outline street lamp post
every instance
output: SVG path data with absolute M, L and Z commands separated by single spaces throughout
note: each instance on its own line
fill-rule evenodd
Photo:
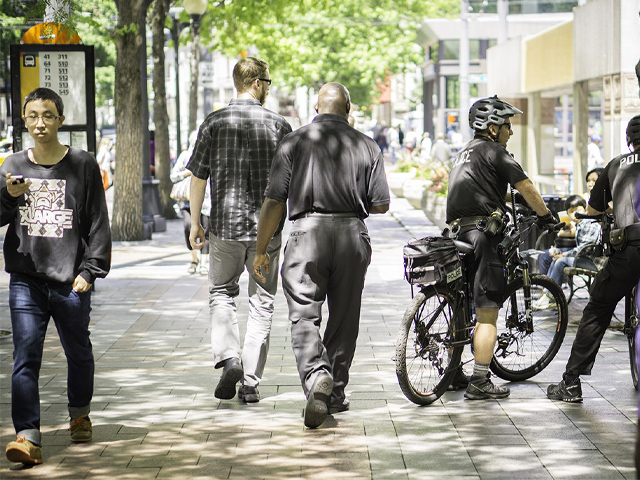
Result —
M 189 132 L 195 130 L 196 126 L 198 99 L 198 85 L 200 53 L 199 30 L 201 20 L 207 8 L 207 0 L 184 0 L 183 4 L 186 12 L 190 14 L 191 18 L 191 34 L 192 38 L 190 66 L 191 82 L 189 102 Z
M 176 119 L 176 156 L 179 156 L 181 152 L 181 142 L 180 97 L 179 64 L 179 42 L 180 32 L 189 24 L 180 22 L 177 18 L 179 11 L 170 12 L 170 17 L 172 20 L 172 26 L 171 33 L 174 45 L 175 78 L 175 97 Z
M 169 15 L 172 20 L 172 25 L 171 34 L 174 44 L 174 55 L 176 80 L 175 89 L 176 125 L 176 155 L 180 155 L 182 149 L 181 120 L 179 57 L 179 39 L 181 31 L 188 26 L 191 26 L 192 34 L 192 52 L 197 52 L 194 47 L 200 43 L 197 41 L 200 22 L 207 6 L 207 0 L 185 0 L 183 3 L 184 10 L 191 15 L 191 24 L 178 21 L 178 17 L 182 9 L 178 8 L 171 8 Z M 190 94 L 190 102 L 195 95 L 195 103 L 197 107 L 197 58 L 195 69 L 196 75 L 194 80 L 193 74 L 194 68 L 193 60 L 194 54 L 192 53 L 191 73 L 192 79 Z

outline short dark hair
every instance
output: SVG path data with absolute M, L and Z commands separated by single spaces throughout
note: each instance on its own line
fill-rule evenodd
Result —
M 602 167 L 596 167 L 588 171 L 585 177 L 585 182 L 589 182 L 588 181 L 589 176 L 593 173 L 597 173 L 598 177 L 601 175 L 604 170 L 604 168 Z
M 23 116 L 26 112 L 26 107 L 28 103 L 33 101 L 40 100 L 47 100 L 53 102 L 55 105 L 59 116 L 63 116 L 64 106 L 63 101 L 61 97 L 54 91 L 48 88 L 40 87 L 42 88 L 37 88 L 28 94 L 25 98 L 23 104 Z
M 565 201 L 564 206 L 565 210 L 582 206 L 584 208 L 586 208 L 587 203 L 583 197 L 579 195 L 570 195 Z
M 234 84 L 239 93 L 248 91 L 252 82 L 259 78 L 264 78 L 269 67 L 267 62 L 251 57 L 244 57 L 237 62 L 233 70 L 233 78 Z

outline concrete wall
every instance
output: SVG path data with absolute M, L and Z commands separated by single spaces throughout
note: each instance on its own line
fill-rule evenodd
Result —
M 489 72 L 487 83 L 487 95 L 490 96 L 496 94 L 500 97 L 521 96 L 521 47 L 522 37 L 515 37 L 501 44 L 495 46 L 487 50 L 487 72 Z
M 575 74 L 575 81 L 587 80 L 608 75 L 616 74 L 622 72 L 633 72 L 640 55 L 640 23 L 638 15 L 640 8 L 640 0 L 591 0 L 583 6 L 574 9 Z
M 569 21 L 530 37 L 524 39 L 522 46 L 523 50 L 522 57 L 522 91 L 526 93 L 572 85 L 574 74 L 573 31 L 573 22 Z

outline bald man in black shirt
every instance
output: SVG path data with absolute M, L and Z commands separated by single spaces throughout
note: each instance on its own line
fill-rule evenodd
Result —
M 308 400 L 305 412 L 305 426 L 315 428 L 321 425 L 328 414 L 347 410 L 349 406 L 345 392 L 358 335 L 361 299 L 365 276 L 371 257 L 370 239 L 363 219 L 373 213 L 384 213 L 388 210 L 389 194 L 381 151 L 373 140 L 349 126 L 350 97 L 347 89 L 339 83 L 328 83 L 320 89 L 316 110 L 319 114 L 312 123 L 288 135 L 278 147 L 273 162 L 258 225 L 257 250 L 253 265 L 255 277 L 262 278 L 261 267 L 268 273 L 269 259 L 266 250 L 288 200 L 289 204 L 289 218 L 293 224 L 285 252 L 282 273 L 283 288 L 288 302 L 293 348 L 303 388 Z M 324 338 L 320 337 L 321 312 L 325 298 L 328 302 L 329 312 Z

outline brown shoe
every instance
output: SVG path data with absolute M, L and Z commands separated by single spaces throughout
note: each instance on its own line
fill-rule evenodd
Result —
M 21 463 L 29 465 L 42 464 L 43 462 L 40 446 L 35 445 L 29 441 L 22 435 L 18 435 L 16 440 L 9 443 L 6 448 L 6 456 L 9 461 L 17 463 Z
M 92 425 L 88 415 L 83 415 L 76 419 L 70 419 L 70 431 L 71 441 L 76 443 L 87 442 L 92 439 Z

